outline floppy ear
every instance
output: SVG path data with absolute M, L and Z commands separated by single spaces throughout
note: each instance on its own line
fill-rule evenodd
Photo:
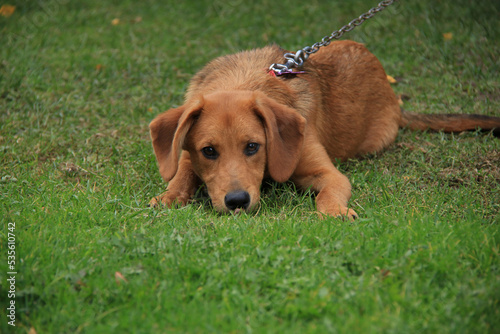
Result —
M 177 171 L 179 157 L 182 151 L 182 147 L 187 133 L 201 111 L 203 104 L 203 99 L 201 99 L 191 104 L 186 104 L 180 107 L 169 110 L 157 116 L 149 125 L 154 152 L 159 165 L 160 173 L 163 179 L 167 182 L 173 178 Z
M 255 93 L 256 108 L 255 112 L 263 120 L 265 128 L 267 140 L 267 167 L 271 177 L 276 181 L 280 182 L 284 182 L 290 178 L 294 171 L 298 163 L 302 150 L 306 120 L 296 111 L 292 108 L 288 107 L 273 100 L 261 93 Z

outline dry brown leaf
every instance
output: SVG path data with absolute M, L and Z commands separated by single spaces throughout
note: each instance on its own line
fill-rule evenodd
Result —
M 397 95 L 398 102 L 401 107 L 403 105 L 405 101 L 407 101 L 411 99 L 411 97 L 405 94 L 401 94 Z
M 128 283 L 127 279 L 119 272 L 117 270 L 115 273 L 115 280 L 118 285 L 120 285 L 120 281 L 122 281 L 126 283 Z
M 15 11 L 16 7 L 11 5 L 2 5 L 0 8 L 0 15 L 6 17 L 10 17 Z
M 387 80 L 388 78 L 389 83 L 393 84 L 397 83 L 397 80 L 393 77 L 389 75 L 387 75 Z

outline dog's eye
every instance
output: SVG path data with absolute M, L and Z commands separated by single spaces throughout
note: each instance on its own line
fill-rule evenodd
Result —
M 260 146 L 259 144 L 255 143 L 248 143 L 244 151 L 245 155 L 250 156 L 255 154 L 259 150 Z
M 204 156 L 208 159 L 210 159 L 214 160 L 218 157 L 218 153 L 213 147 L 207 146 L 208 147 L 204 147 L 201 151 Z

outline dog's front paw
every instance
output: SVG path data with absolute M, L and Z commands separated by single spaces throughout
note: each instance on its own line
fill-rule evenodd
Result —
M 318 208 L 318 211 L 321 218 L 328 216 L 336 217 L 337 218 L 346 219 L 350 221 L 353 221 L 358 218 L 358 214 L 353 210 L 349 208 L 338 205 L 332 205 L 327 208 Z
M 156 197 L 153 197 L 149 202 L 148 207 L 151 207 L 155 208 L 159 206 L 161 202 L 160 196 Z
M 160 205 L 166 206 L 170 208 L 177 206 L 184 206 L 188 203 L 189 199 L 190 198 L 185 198 L 168 191 L 158 196 L 152 198 L 149 203 L 149 207 L 157 207 Z
M 343 208 L 341 213 L 335 217 L 344 218 L 346 218 L 351 221 L 352 221 L 358 218 L 358 214 L 353 210 L 349 208 Z

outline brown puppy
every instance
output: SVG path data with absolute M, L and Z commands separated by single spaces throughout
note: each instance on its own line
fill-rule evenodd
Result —
M 381 150 L 393 142 L 400 127 L 454 131 L 500 128 L 500 118 L 469 115 L 436 116 L 401 113 L 398 102 L 379 61 L 363 45 L 349 41 L 339 41 L 321 49 L 309 58 L 302 69 L 306 73 L 276 77 L 266 71 L 272 63 L 282 63 L 285 51 L 276 46 L 272 46 L 218 58 L 211 62 L 194 77 L 187 92 L 184 105 L 159 115 L 150 124 L 153 146 L 163 179 L 169 183 L 165 193 L 151 200 L 150 204 L 186 205 L 201 183 L 205 183 L 214 207 L 219 211 L 242 209 L 250 210 L 258 203 L 261 183 L 265 176 L 280 182 L 290 179 L 302 189 L 310 188 L 317 193 L 316 202 L 318 211 L 322 214 L 354 218 L 358 215 L 347 206 L 351 193 L 351 186 L 347 178 L 334 167 L 332 159 L 346 159 Z

